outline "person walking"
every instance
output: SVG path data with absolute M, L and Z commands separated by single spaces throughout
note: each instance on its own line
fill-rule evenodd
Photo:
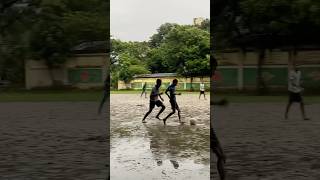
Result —
M 145 98 L 147 98 L 146 85 L 147 87 L 146 81 L 143 86 L 141 96 L 140 97 L 144 96 L 142 95 L 145 94 Z

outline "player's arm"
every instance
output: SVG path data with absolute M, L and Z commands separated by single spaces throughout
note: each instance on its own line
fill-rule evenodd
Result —
M 169 88 L 167 88 L 165 92 L 165 94 L 169 97 L 167 98 L 171 99 L 170 95 L 168 94 Z

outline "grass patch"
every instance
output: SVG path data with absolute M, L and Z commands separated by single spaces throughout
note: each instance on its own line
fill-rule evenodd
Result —
M 91 101 L 98 101 L 102 98 L 102 94 L 103 95 L 101 91 L 22 91 L 18 92 L 0 92 L 0 102 L 52 102 L 63 101 L 67 102 L 72 101 L 70 102 Z
M 23 90 L 16 90 L 14 91 L 0 91 L 0 102 L 70 102 L 93 101 L 100 101 L 103 95 L 103 90 L 29 90 L 31 91 Z M 289 100 L 287 95 L 265 96 L 259 96 L 247 94 L 234 94 L 228 93 L 226 94 L 220 94 L 214 95 L 214 99 L 217 100 L 224 98 L 228 99 L 232 103 L 253 103 L 264 102 L 285 103 Z M 320 103 L 320 95 L 307 95 L 303 97 L 306 104 L 313 103 Z M 131 94 L 139 96 L 142 91 L 124 90 L 122 91 L 110 91 L 111 95 L 114 94 Z M 200 94 L 197 92 L 179 91 L 183 96 L 189 94 L 196 95 Z M 149 96 L 150 91 L 148 91 Z M 196 98 L 195 96 L 191 98 Z M 209 92 L 206 93 L 209 94 Z
M 219 94 L 217 95 L 215 95 L 213 99 L 218 100 L 222 98 L 226 98 L 229 102 L 242 103 L 256 103 L 261 102 L 261 103 L 265 102 L 270 103 L 274 102 L 275 103 L 287 103 L 288 99 L 288 96 L 283 95 L 273 96 L 262 96 L 246 95 L 240 94 L 242 95 L 234 95 L 226 94 L 228 95 Z M 304 101 L 306 104 L 311 103 L 320 103 L 320 96 L 313 96 L 309 95 L 307 96 L 303 96 Z

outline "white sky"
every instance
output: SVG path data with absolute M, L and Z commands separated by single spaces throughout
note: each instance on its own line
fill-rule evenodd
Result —
M 192 24 L 195 17 L 199 17 L 210 18 L 210 0 L 111 0 L 110 12 L 110 16 L 111 34 L 114 38 L 119 39 L 125 41 L 145 41 L 149 40 L 149 37 L 154 34 L 161 24 L 163 24 L 167 22 L 171 23 L 186 24 Z

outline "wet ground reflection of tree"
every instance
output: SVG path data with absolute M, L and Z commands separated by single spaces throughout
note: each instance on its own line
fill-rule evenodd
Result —
M 144 125 L 147 131 L 147 135 L 150 140 L 150 149 L 155 160 L 160 167 L 163 160 L 170 160 L 170 161 L 175 169 L 179 168 L 179 161 L 192 160 L 195 162 L 193 163 L 208 165 L 210 160 L 209 150 L 209 141 L 210 135 L 209 128 L 204 127 L 188 126 L 184 125 L 170 126 L 148 125 Z

